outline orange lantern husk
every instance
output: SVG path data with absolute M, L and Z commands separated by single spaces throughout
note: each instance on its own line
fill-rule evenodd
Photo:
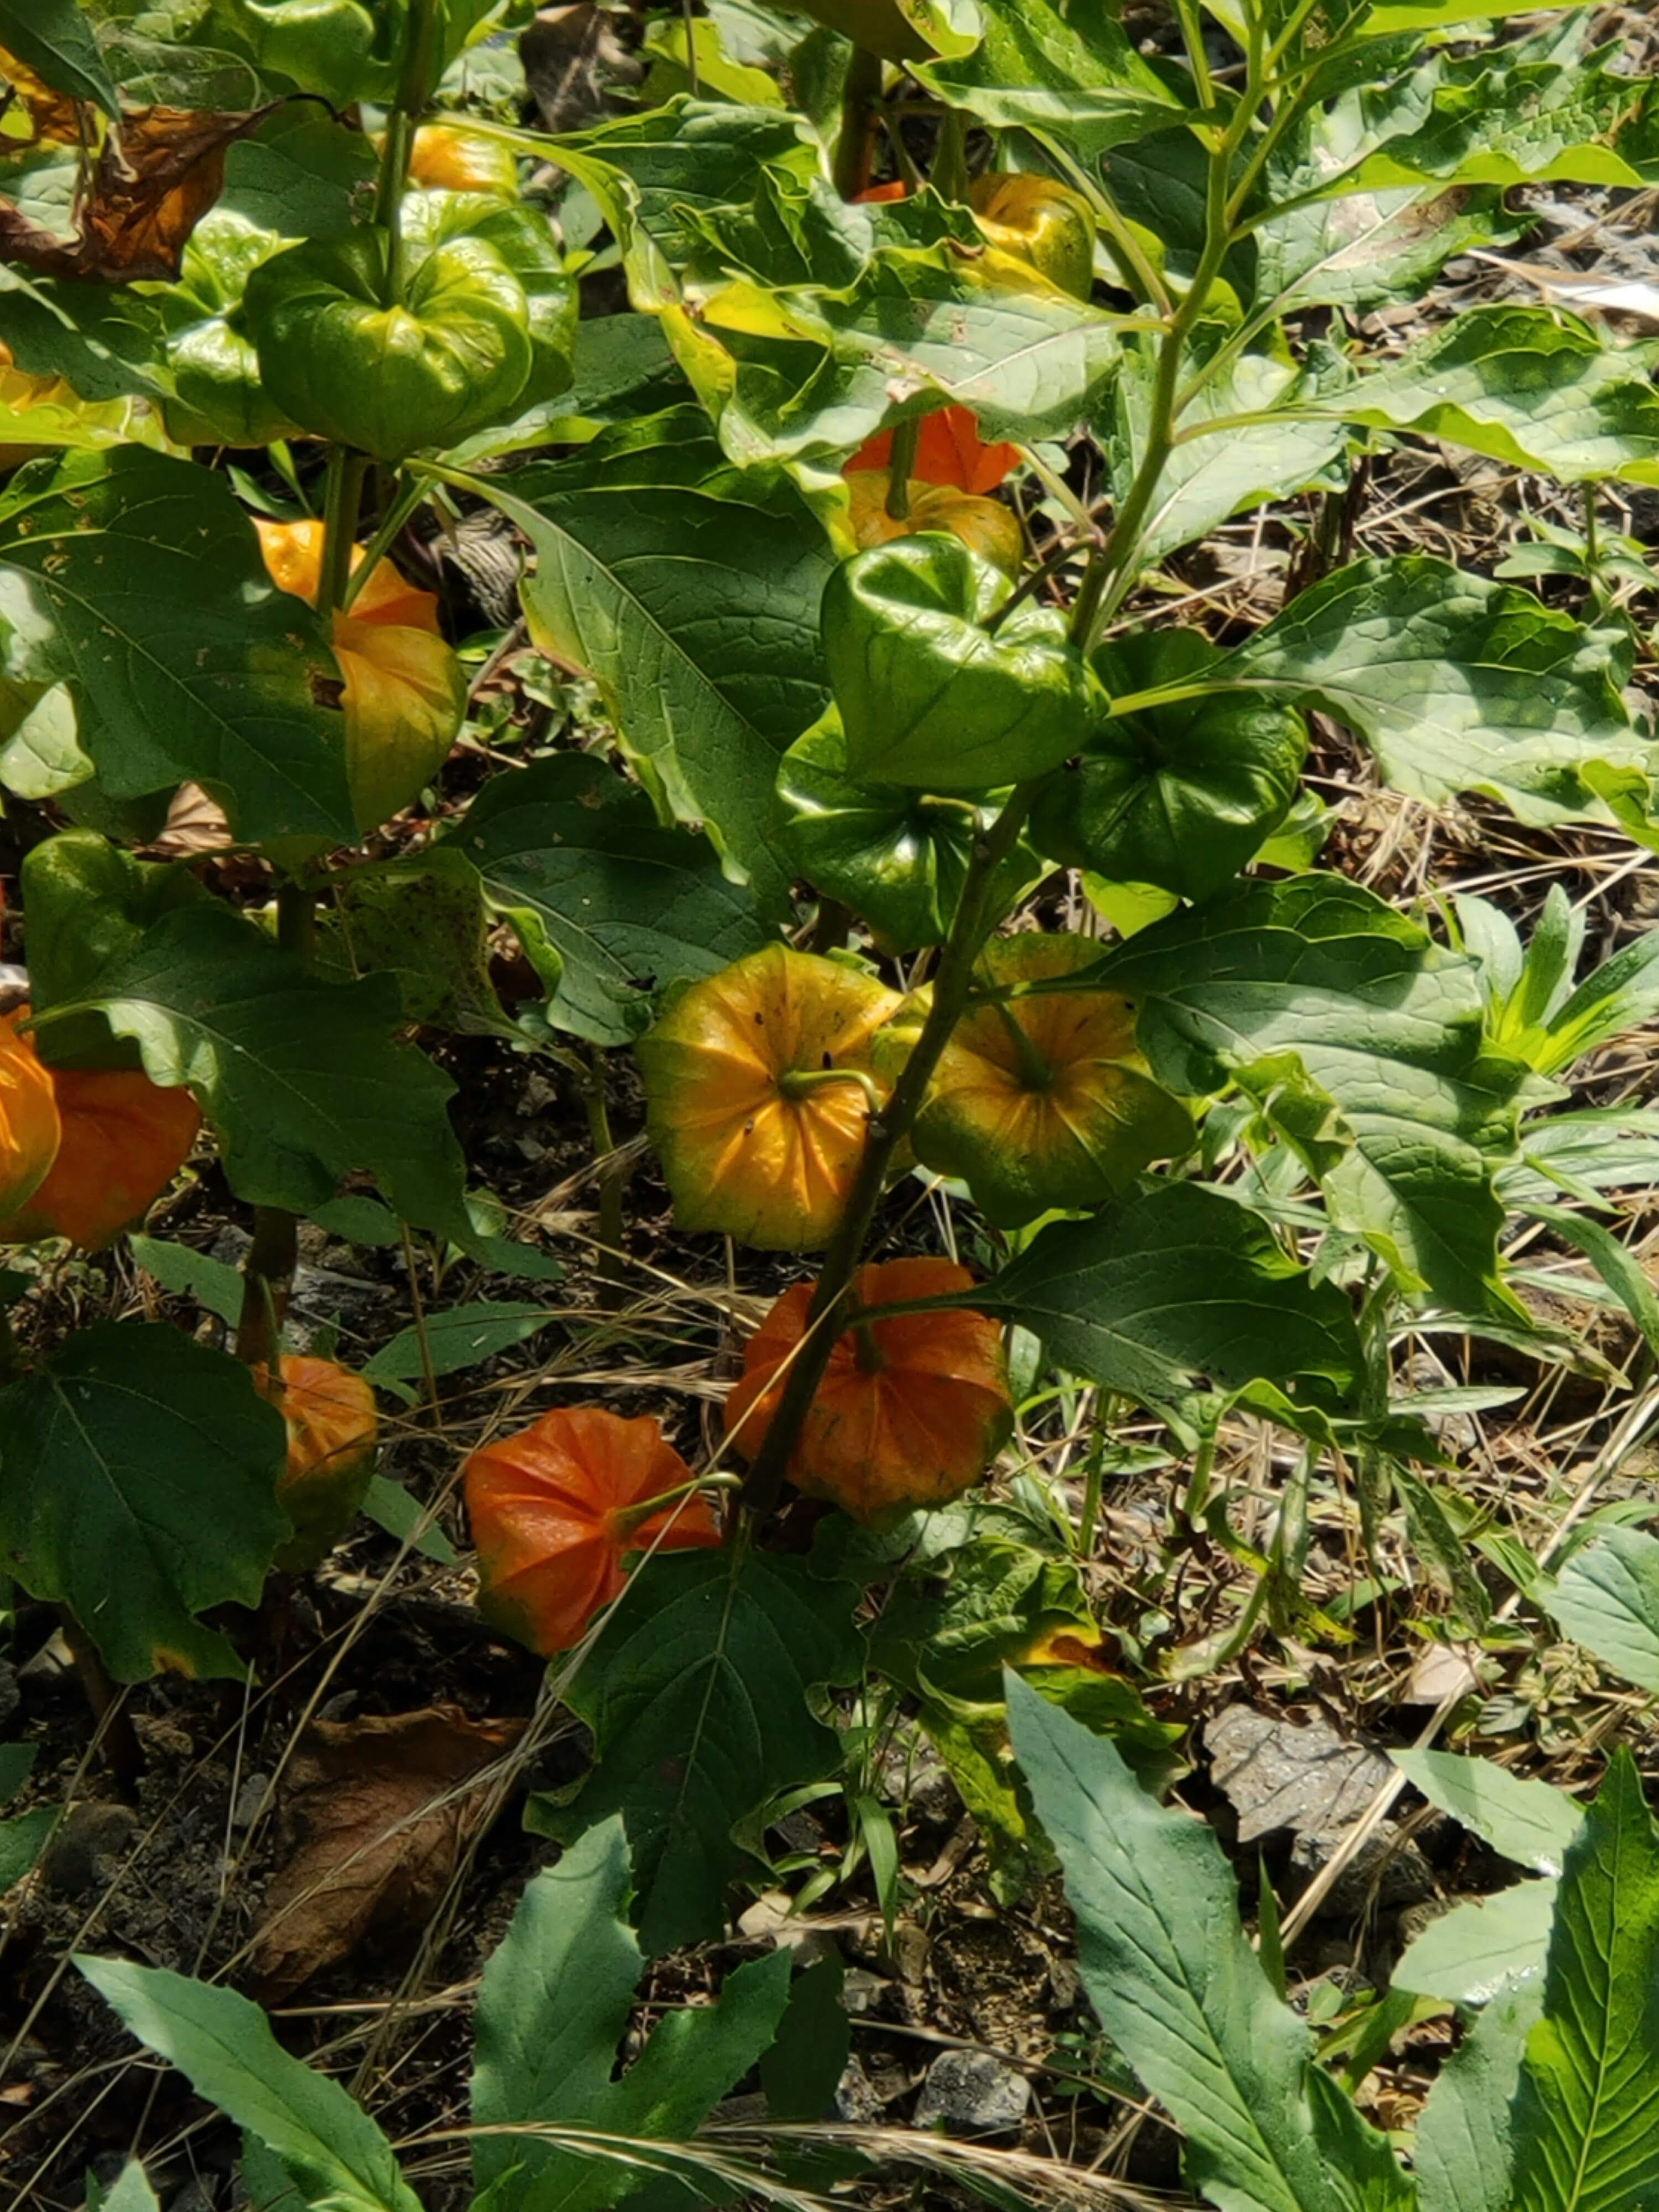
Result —
M 987 443 L 981 438 L 975 416 L 963 406 L 948 405 L 923 417 L 911 471 L 913 478 L 981 496 L 995 489 L 1019 463 L 1018 448 L 1006 442 Z M 842 475 L 890 468 L 895 433 L 889 429 L 874 435 L 842 465 Z
M 870 1040 L 902 1000 L 878 981 L 845 964 L 772 945 L 685 988 L 635 1048 L 648 1098 L 647 1125 L 683 1230 L 723 1231 L 761 1249 L 803 1249 L 825 1243 L 839 1218 L 862 1154 L 872 1097 L 884 1097 L 871 1072 Z
M 618 1595 L 626 1583 L 623 1559 L 630 1553 L 708 1547 L 720 1542 L 720 1532 L 708 1504 L 693 1492 L 691 1471 L 650 1417 L 625 1419 L 593 1407 L 554 1408 L 524 1430 L 473 1452 L 463 1468 L 465 1498 L 479 1566 L 481 1612 L 507 1632 L 544 1656 L 578 1644 L 596 1614 Z
M 276 1501 L 293 1525 L 295 1534 L 276 1555 L 274 1565 L 283 1572 L 302 1572 L 317 1565 L 340 1540 L 359 1510 L 374 1474 L 378 1436 L 378 1413 L 372 1387 L 362 1377 L 325 1359 L 290 1354 L 279 1360 L 279 1381 L 273 1385 L 268 1368 L 256 1370 L 256 1386 L 284 1416 L 288 1437 L 287 1461 L 276 1490 Z
M 61 1135 L 50 1169 L 31 1196 L 0 1224 L 0 1243 L 25 1243 L 60 1236 L 88 1249 L 100 1249 L 144 1216 L 184 1164 L 200 1127 L 200 1112 L 188 1090 L 156 1085 L 139 1069 L 43 1070 L 54 1092 Z
M 872 1320 L 842 1334 L 808 1411 L 787 1472 L 797 1490 L 830 1501 L 862 1524 L 879 1526 L 911 1510 L 937 1506 L 962 1493 L 982 1476 L 1012 1430 L 1012 1409 L 1000 1332 L 994 1320 L 973 1311 L 946 1310 Z M 803 1283 L 783 1293 L 746 1347 L 743 1376 L 726 1399 L 724 1418 L 726 1437 L 748 1459 L 757 1455 L 779 1407 L 791 1358 L 804 1334 L 813 1288 Z M 865 1266 L 855 1275 L 852 1295 L 860 1307 L 902 1303 L 967 1290 L 974 1279 L 963 1267 L 939 1259 L 915 1258 Z
M 1025 540 L 1018 518 L 1011 509 L 994 500 L 913 479 L 909 486 L 907 514 L 899 518 L 888 512 L 890 477 L 887 471 L 852 472 L 847 476 L 853 537 L 861 550 L 888 543 L 899 537 L 927 532 L 946 532 L 1012 580 L 1017 578 L 1024 561 Z
M 409 805 L 446 759 L 465 714 L 466 684 L 459 662 L 440 633 L 436 596 L 410 585 L 388 561 L 380 560 L 361 586 L 348 612 L 334 611 L 330 637 L 342 678 L 349 780 L 356 826 L 367 831 Z M 276 586 L 315 605 L 325 544 L 325 525 L 313 520 L 279 524 L 255 519 L 264 566 Z M 353 547 L 354 575 L 365 558 L 364 548 Z
M 29 1018 L 27 1006 L 0 1018 L 0 1204 L 13 1214 L 34 1198 L 51 1170 L 61 1144 L 61 1116 L 52 1073 L 39 1061 L 31 1036 L 20 1032 L 20 1024 Z
M 504 141 L 449 125 L 425 125 L 416 131 L 410 153 L 409 180 L 412 186 L 424 190 L 490 194 L 516 199 L 518 190 L 517 155 Z

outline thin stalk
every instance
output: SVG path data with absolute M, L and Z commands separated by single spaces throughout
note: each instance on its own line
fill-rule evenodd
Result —
M 849 63 L 842 96 L 841 124 L 833 168 L 834 186 L 844 200 L 851 200 L 867 189 L 875 125 L 875 112 L 880 103 L 883 84 L 883 65 L 878 57 L 854 46 Z
M 853 921 L 852 911 L 845 903 L 821 895 L 807 950 L 820 956 L 844 949 Z
M 625 1268 L 622 1256 L 625 1235 L 623 1179 L 609 1119 L 605 1085 L 605 1060 L 597 1047 L 591 1053 L 587 1074 L 582 1088 L 590 1140 L 595 1164 L 598 1200 L 599 1255 L 597 1272 L 602 1289 L 601 1304 L 614 1303 L 603 1290 L 617 1291 L 625 1280 Z
M 94 1644 L 67 1607 L 58 1607 L 61 1629 L 99 1733 L 100 1749 L 113 1777 L 129 1795 L 135 1790 L 144 1770 L 144 1756 L 122 1692 L 112 1681 Z
M 416 1251 L 408 1225 L 400 1224 L 401 1241 L 407 1276 L 412 1314 L 428 1409 L 435 1421 L 441 1416 L 437 1381 L 426 1326 L 424 1307 L 418 1284 Z
M 775 1413 L 750 1468 L 743 1498 L 755 1518 L 765 1517 L 777 1504 L 797 1437 L 852 1304 L 851 1291 L 896 1150 L 910 1130 L 937 1066 L 966 1005 L 975 962 L 994 920 L 994 887 L 998 871 L 1018 840 L 1034 787 L 1017 786 L 996 822 L 976 841 L 953 923 L 935 975 L 930 1009 L 920 1035 L 882 1112 L 871 1115 L 854 1184 L 828 1249 L 798 1348 Z
M 398 484 L 394 475 L 392 495 L 384 506 L 383 519 L 369 540 L 360 562 L 352 568 L 338 604 L 340 612 L 349 614 L 358 595 L 380 562 L 386 557 L 414 510 L 427 495 L 427 487 L 417 480 Z
M 954 106 L 947 107 L 943 118 L 931 179 L 934 189 L 944 198 L 953 202 L 965 201 L 969 196 L 969 182 L 966 155 L 966 126 L 963 111 Z
M 281 1207 L 260 1206 L 255 1209 L 253 1237 L 243 1265 L 243 1295 L 235 1340 L 235 1357 L 253 1368 L 264 1368 L 274 1379 L 279 1372 L 282 1327 L 298 1258 L 298 1223 L 296 1216 Z M 315 896 L 308 885 L 285 880 L 277 890 L 277 936 L 280 945 L 305 960 L 309 958 L 315 924 Z
M 1085 1486 L 1075 1541 L 1079 1558 L 1085 1562 L 1091 1559 L 1097 1534 L 1103 1487 L 1103 1464 L 1109 1433 L 1109 1399 L 1103 1399 L 1098 1411 L 1096 1429 L 1085 1470 Z
M 401 305 L 405 295 L 407 274 L 401 215 L 417 120 L 434 88 L 439 0 L 412 0 L 408 46 L 395 103 L 388 116 L 374 213 L 374 223 L 386 233 L 387 245 L 383 301 L 387 307 Z
M 921 417 L 915 417 L 898 424 L 893 434 L 889 462 L 889 486 L 885 504 L 886 514 L 898 520 L 909 517 L 909 488 L 914 471 L 921 429 Z
M 337 445 L 330 450 L 325 481 L 324 547 L 319 569 L 316 605 L 319 616 L 326 624 L 336 610 L 343 611 L 349 601 L 352 559 L 361 510 L 362 490 L 369 464 L 368 456 Z
M 1259 56 L 1252 52 L 1251 79 L 1231 123 L 1210 149 L 1206 179 L 1206 220 L 1204 247 L 1185 298 L 1165 331 L 1159 349 L 1145 451 L 1130 489 L 1117 510 L 1107 543 L 1086 571 L 1073 616 L 1072 637 L 1086 652 L 1097 642 L 1133 580 L 1144 526 L 1173 448 L 1181 366 L 1186 343 L 1206 307 L 1231 240 L 1230 178 L 1231 164 L 1259 100 Z M 1188 38 L 1196 76 L 1203 66 L 1202 40 L 1194 21 Z M 1183 33 L 1190 30 L 1183 14 Z

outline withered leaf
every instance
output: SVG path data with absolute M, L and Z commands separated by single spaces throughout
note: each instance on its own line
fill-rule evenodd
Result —
M 271 109 L 228 114 L 155 106 L 127 112 L 104 141 L 77 206 L 75 231 L 67 238 L 42 231 L 15 206 L 0 202 L 0 260 L 20 264 L 40 275 L 112 283 L 177 278 L 184 247 L 199 219 L 215 204 L 222 189 L 226 151 L 234 141 L 252 131 Z
M 0 47 L 0 79 L 3 79 L 3 96 L 9 118 L 21 112 L 28 118 L 29 134 L 11 141 L 14 149 L 46 142 L 69 143 L 94 141 L 98 119 L 94 112 L 83 120 L 82 106 L 72 95 L 56 90 L 9 52 Z
M 256 1995 L 266 2004 L 280 2000 L 367 1941 L 417 1932 L 454 1871 L 459 1852 L 483 1815 L 487 1796 L 476 1778 L 515 1741 L 524 1728 L 520 1721 L 472 1722 L 458 1708 L 444 1704 L 400 1715 L 343 1723 L 314 1722 L 307 1729 L 290 1761 L 280 1813 L 286 1855 L 268 1893 L 265 1919 L 249 1957 Z
M 198 784 L 185 781 L 173 796 L 162 830 L 146 850 L 154 858 L 165 860 L 187 859 L 226 849 L 235 842 L 223 810 Z

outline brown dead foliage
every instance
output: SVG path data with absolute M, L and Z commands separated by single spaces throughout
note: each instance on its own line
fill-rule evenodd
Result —
M 266 1898 L 266 1917 L 249 1959 L 256 1994 L 268 2004 L 280 2000 L 369 1941 L 419 1930 L 438 1900 L 485 1808 L 477 1776 L 517 1740 L 524 1724 L 515 1721 L 471 1721 L 456 1706 L 441 1704 L 410 1713 L 341 1723 L 316 1720 L 306 1729 L 289 1763 L 281 1810 L 287 1853 Z

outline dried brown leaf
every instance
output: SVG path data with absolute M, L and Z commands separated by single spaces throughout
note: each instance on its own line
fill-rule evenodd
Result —
M 188 859 L 230 848 L 234 842 L 225 812 L 198 784 L 186 783 L 180 786 L 172 799 L 163 828 L 147 851 L 157 860 Z
M 438 1901 L 485 1808 L 484 1792 L 477 1779 L 523 1732 L 520 1721 L 471 1721 L 454 1705 L 435 1705 L 414 1712 L 345 1723 L 313 1722 L 289 1762 L 281 1815 L 288 1850 L 266 1899 L 266 1919 L 250 1954 L 256 1995 L 266 2004 L 280 2000 L 364 1943 L 416 1929 Z
M 92 167 L 89 185 L 77 206 L 76 233 L 67 239 L 41 230 L 14 207 L 0 202 L 0 260 L 21 264 L 41 275 L 112 283 L 177 278 L 184 247 L 199 219 L 214 205 L 222 188 L 226 152 L 232 143 L 255 127 L 270 108 L 246 113 L 219 113 L 155 106 L 124 114 L 118 131 L 111 131 Z
M 83 125 L 82 106 L 72 97 L 54 89 L 3 48 L 0 48 L 0 72 L 8 113 L 14 116 L 20 110 L 29 118 L 29 136 L 11 141 L 13 151 L 43 143 L 76 143 L 94 135 L 98 119 L 94 115 Z

